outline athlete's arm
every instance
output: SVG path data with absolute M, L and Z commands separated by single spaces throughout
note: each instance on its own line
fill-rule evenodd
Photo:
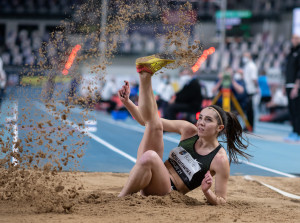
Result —
M 169 120 L 161 118 L 163 126 L 163 130 L 169 132 L 173 132 L 177 133 L 181 135 L 181 139 L 184 139 L 194 135 L 197 134 L 197 127 L 191 123 L 186 121 L 180 120 Z M 129 99 L 130 91 L 129 81 L 124 81 L 125 83 L 122 87 L 118 92 L 118 95 L 120 99 L 126 108 L 135 119 L 138 123 L 144 126 L 146 124 L 145 123 L 139 111 L 138 106 L 137 106 Z
M 161 118 L 163 126 L 163 130 L 169 132 L 173 132 L 177 133 L 181 135 L 181 140 L 192 136 L 196 134 L 197 134 L 197 127 L 193 124 L 187 121 L 181 120 L 170 120 L 162 118 Z
M 216 156 L 217 160 L 212 160 L 215 161 L 214 170 L 216 174 L 215 175 L 215 194 L 210 188 L 212 184 L 212 177 L 209 170 L 206 174 L 205 177 L 202 182 L 201 187 L 204 194 L 206 198 L 209 203 L 215 205 L 222 204 L 226 203 L 227 185 L 227 184 L 229 177 L 230 172 L 229 165 L 227 157 L 221 156 L 222 157 L 217 157 Z
M 197 134 L 197 130 L 196 126 L 186 121 L 180 120 L 169 120 L 162 118 L 161 118 L 163 126 L 163 130 L 169 132 L 173 132 L 177 133 L 181 135 L 183 139 L 191 136 Z M 129 99 L 123 101 L 122 99 L 121 100 L 126 108 L 135 119 L 140 124 L 144 126 L 145 124 L 137 106 Z M 122 98 L 122 94 L 121 89 L 119 92 L 119 97 Z
M 135 119 L 138 123 L 144 126 L 145 124 L 141 115 L 139 111 L 137 106 L 129 99 L 130 93 L 130 88 L 129 83 L 128 81 L 124 81 L 125 83 L 122 87 L 118 92 L 118 95 L 121 101 L 125 107 Z

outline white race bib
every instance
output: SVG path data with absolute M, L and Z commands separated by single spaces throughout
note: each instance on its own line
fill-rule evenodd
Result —
M 169 159 L 173 160 L 181 169 L 185 174 L 188 178 L 190 180 L 191 180 L 194 174 L 201 170 L 201 168 L 199 162 L 192 157 L 184 148 L 180 147 L 175 147 L 177 148 L 172 149 L 169 155 Z

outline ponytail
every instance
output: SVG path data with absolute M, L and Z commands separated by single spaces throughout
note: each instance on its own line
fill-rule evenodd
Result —
M 219 116 L 217 116 L 218 124 L 224 124 L 224 128 L 220 133 L 220 135 L 224 135 L 226 139 L 225 140 L 224 142 L 227 143 L 227 148 L 230 164 L 232 161 L 237 164 L 238 160 L 237 154 L 238 155 L 242 156 L 247 159 L 248 159 L 252 156 L 244 151 L 245 150 L 246 150 L 249 144 L 248 140 L 243 137 L 243 130 L 235 114 L 228 112 L 224 111 L 221 107 L 214 105 L 212 105 L 208 107 L 210 107 L 216 110 L 219 114 Z M 223 120 L 218 120 L 221 118 Z

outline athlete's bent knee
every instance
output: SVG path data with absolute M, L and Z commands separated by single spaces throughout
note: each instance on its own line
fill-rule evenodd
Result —
M 150 150 L 146 151 L 146 152 L 142 154 L 141 158 L 138 160 L 138 164 L 142 166 L 152 167 L 154 164 L 156 159 L 160 159 L 159 155 L 153 150 Z
M 159 119 L 157 119 L 157 120 L 146 123 L 145 125 L 148 125 L 150 128 L 152 132 L 162 132 L 163 130 L 163 125 L 161 120 Z

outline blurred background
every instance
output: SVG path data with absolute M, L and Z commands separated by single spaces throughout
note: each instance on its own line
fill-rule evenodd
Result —
M 300 47 L 300 0 L 192 0 L 188 1 L 148 0 L 133 1 L 93 0 L 89 1 L 75 0 L 0 0 L 0 32 L 1 116 L 0 125 L 11 122 L 11 117 L 6 110 L 13 101 L 19 101 L 19 120 L 22 112 L 26 115 L 33 116 L 35 109 L 31 114 L 27 111 L 36 107 L 27 104 L 20 104 L 22 100 L 53 102 L 63 101 L 64 106 L 74 105 L 80 108 L 88 108 L 99 113 L 93 113 L 94 117 L 106 116 L 114 120 L 126 120 L 129 116 L 116 94 L 126 79 L 132 87 L 130 99 L 136 104 L 138 100 L 138 77 L 135 66 L 136 58 L 164 52 L 175 52 L 178 48 L 178 44 L 171 44 L 168 35 L 168 27 L 177 26 L 183 17 L 185 27 L 178 37 L 183 33 L 184 39 L 180 39 L 187 44 L 183 48 L 188 52 L 195 52 L 188 45 L 201 49 L 202 54 L 196 54 L 196 60 L 192 60 L 175 69 L 164 69 L 163 74 L 153 75 L 153 86 L 159 107 L 160 116 L 172 119 L 184 119 L 195 123 L 200 109 L 214 102 L 222 106 L 222 100 L 215 97 L 220 93 L 222 88 L 231 88 L 248 122 L 243 119 L 240 111 L 232 104 L 231 109 L 239 115 L 245 131 L 252 132 L 263 137 L 264 142 L 291 142 L 294 150 L 300 143 L 299 124 L 294 125 L 294 116 L 299 120 L 297 107 L 289 108 L 290 102 L 289 90 L 295 87 L 297 72 L 300 73 L 297 60 L 292 62 L 295 70 L 287 71 L 288 56 Z M 195 78 L 198 82 L 199 87 L 191 92 L 184 92 L 189 84 Z M 292 168 L 284 171 L 299 174 L 299 166 L 295 160 Z M 182 103 L 187 104 L 188 108 L 182 110 L 174 105 Z M 287 72 L 292 72 L 293 80 L 287 80 Z M 184 93 L 190 100 L 179 100 Z M 279 125 L 262 125 L 262 123 L 279 123 Z
M 207 57 L 196 72 L 201 75 L 197 76 L 202 81 L 204 97 L 210 99 L 214 96 L 211 90 L 220 71 L 229 66 L 235 71 L 243 67 L 242 57 L 245 52 L 250 52 L 259 73 L 267 76 L 271 92 L 271 96 L 276 94 L 278 88 L 282 88 L 284 63 L 286 57 L 290 50 L 292 33 L 299 28 L 300 1 L 296 0 L 277 1 L 273 0 L 255 0 L 251 1 L 223 0 L 201 0 L 199 1 L 189 1 L 192 8 L 186 11 L 186 17 L 190 22 L 191 27 L 190 42 L 199 40 L 204 50 L 214 46 L 215 52 Z M 7 77 L 7 85 L 18 85 L 29 72 L 32 76 L 47 75 L 46 71 L 35 73 L 33 67 L 38 66 L 42 61 L 44 65 L 50 64 L 44 70 L 51 69 L 51 60 L 63 52 L 74 47 L 74 39 L 82 30 L 87 23 L 93 24 L 100 23 L 100 26 L 105 26 L 107 17 L 118 13 L 118 3 L 114 1 L 97 1 L 102 8 L 97 14 L 93 11 L 81 13 L 79 8 L 88 1 L 72 0 L 51 1 L 39 0 L 0 0 L 0 54 Z M 144 18 L 136 18 L 127 24 L 127 33 L 115 34 L 118 41 L 113 64 L 107 68 L 110 77 L 115 77 L 119 88 L 124 77 L 136 82 L 134 62 L 137 57 L 148 55 L 165 51 L 164 44 L 166 40 L 165 36 L 156 34 L 163 33 L 164 24 L 162 20 L 167 19 L 169 23 L 176 23 L 176 14 L 180 7 L 187 1 L 124 1 L 129 4 L 133 2 L 139 2 L 143 7 L 144 11 L 148 13 Z M 175 91 L 179 90 L 179 70 L 169 70 Z M 87 37 L 80 44 L 86 51 L 94 46 L 91 39 Z M 60 35 L 67 40 L 58 42 L 55 45 L 50 41 Z M 69 26 L 61 24 L 67 21 L 71 21 L 75 24 L 73 29 L 66 32 Z M 83 68 L 81 74 L 89 74 L 89 69 Z M 65 63 L 68 55 L 64 55 L 63 59 L 58 63 Z M 286 106 L 286 100 L 283 96 L 281 105 Z M 256 99 L 258 105 L 260 100 L 259 95 Z M 163 14 L 164 10 L 168 10 L 168 14 Z M 25 71 L 24 67 L 31 67 Z

